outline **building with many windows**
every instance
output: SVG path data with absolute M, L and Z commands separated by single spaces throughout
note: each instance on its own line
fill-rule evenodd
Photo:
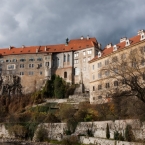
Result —
M 40 46 L 24 46 L 24 45 L 20 48 L 16 48 L 11 46 L 8 48 L 0 49 L 0 66 L 1 82 L 1 86 L 5 81 L 5 83 L 10 82 L 11 76 L 15 75 L 20 77 L 21 81 L 22 89 L 22 91 L 24 94 L 33 92 L 34 91 L 41 88 L 45 83 L 46 80 L 51 78 L 52 74 L 54 74 L 58 75 L 70 83 L 83 83 L 85 88 L 85 90 L 89 90 L 89 66 L 88 61 L 94 58 L 100 49 L 97 41 L 96 38 L 89 38 L 87 35 L 87 38 L 81 37 L 80 39 L 76 39 L 68 41 L 68 39 L 67 39 L 65 44 L 52 45 Z
M 110 94 L 112 90 L 121 89 L 126 90 L 124 89 L 129 89 L 125 83 L 126 79 L 124 81 L 123 76 L 125 79 L 131 77 L 132 81 L 135 82 L 132 80 L 136 79 L 136 75 L 140 79 L 139 81 L 141 86 L 145 87 L 144 76 L 145 68 L 144 70 L 145 60 L 145 54 L 144 56 L 145 48 L 145 31 L 143 30 L 139 30 L 137 35 L 131 38 L 121 38 L 119 43 L 114 45 L 110 44 L 107 45 L 103 50 L 98 52 L 98 55 L 90 61 L 89 60 L 90 70 L 90 103 L 102 103 L 110 101 L 111 98 Z

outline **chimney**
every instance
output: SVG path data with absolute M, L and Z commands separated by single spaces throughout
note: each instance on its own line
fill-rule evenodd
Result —
M 127 39 L 127 37 L 124 37 L 120 39 L 120 43 L 126 41 Z
M 138 35 L 140 35 L 144 33 L 145 33 L 145 30 L 141 29 L 143 30 L 139 30 L 138 33 Z
M 11 48 L 13 47 L 9 46 L 9 50 L 11 50 Z
M 45 46 L 45 51 L 47 51 L 47 46 Z
M 36 52 L 37 54 L 39 49 L 37 48 L 36 48 Z
M 99 42 L 98 45 L 99 49 L 101 49 L 101 44 Z
M 90 38 L 88 34 L 87 36 L 87 40 L 91 39 Z
M 107 44 L 106 48 L 111 48 L 112 47 L 112 43 L 108 44 Z
M 118 49 L 116 45 L 113 46 L 113 51 L 117 51 L 117 49 Z
M 22 48 L 25 48 L 25 45 L 22 45 Z
M 83 40 L 84 38 L 82 35 L 80 39 Z

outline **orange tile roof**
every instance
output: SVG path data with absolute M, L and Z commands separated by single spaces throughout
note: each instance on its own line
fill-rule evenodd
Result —
M 133 45 L 140 42 L 141 40 L 140 41 L 141 36 L 140 35 L 136 35 L 138 36 L 135 36 L 129 39 L 130 43 L 129 47 L 131 45 Z M 113 53 L 113 46 L 112 46 L 109 48 L 105 47 L 102 52 L 102 56 L 99 58 L 104 57 L 112 53 Z M 118 50 L 124 49 L 125 48 L 129 46 L 125 46 L 126 44 L 126 42 L 124 41 L 122 42 L 121 42 L 117 44 L 116 45 Z M 99 59 L 98 56 L 95 56 L 91 61 L 90 59 L 89 63 L 93 62 Z
M 24 48 L 19 48 L 11 47 L 11 49 L 7 48 L 3 49 L 0 49 L 0 55 L 7 55 L 18 54 L 16 55 L 21 54 L 27 54 L 44 53 L 48 53 L 63 52 L 74 51 L 81 50 L 87 48 L 96 46 L 98 42 L 97 42 L 96 38 L 92 38 L 86 39 L 88 38 L 83 38 L 83 40 L 79 39 L 70 40 L 68 44 L 69 45 L 62 44 L 54 45 L 38 46 L 24 46 Z M 38 49 L 38 53 L 37 51 Z

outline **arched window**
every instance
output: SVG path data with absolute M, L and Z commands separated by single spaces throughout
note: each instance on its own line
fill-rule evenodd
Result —
M 70 62 L 70 55 L 68 53 L 67 58 L 67 62 Z
M 67 72 L 64 72 L 64 78 L 67 78 Z
M 66 55 L 64 53 L 64 62 L 66 62 Z
M 98 99 L 102 99 L 102 96 L 98 96 Z

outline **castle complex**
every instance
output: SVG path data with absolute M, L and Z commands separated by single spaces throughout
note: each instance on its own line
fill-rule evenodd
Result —
M 54 74 L 58 75 L 63 78 L 67 82 L 77 84 L 84 84 L 84 91 L 89 92 L 90 94 L 90 103 L 97 103 L 98 100 L 103 99 L 106 101 L 108 99 L 107 95 L 107 91 L 111 85 L 111 81 L 116 81 L 114 80 L 108 80 L 109 72 L 101 73 L 99 70 L 103 67 L 108 65 L 112 59 L 115 61 L 121 57 L 127 58 L 126 53 L 134 49 L 145 48 L 145 30 L 140 30 L 137 35 L 129 39 L 125 38 L 121 38 L 119 43 L 115 45 L 109 44 L 103 49 L 101 49 L 101 45 L 97 42 L 96 38 L 82 37 L 80 39 L 76 39 L 70 40 L 66 39 L 66 43 L 64 44 L 53 45 L 39 46 L 24 46 L 24 45 L 20 48 L 16 48 L 11 46 L 8 48 L 0 49 L 0 62 L 1 84 L 1 93 L 2 95 L 7 84 L 13 84 L 15 80 L 19 84 L 17 90 L 21 88 L 24 94 L 30 93 L 41 88 L 45 83 L 47 79 L 51 79 L 51 76 Z M 20 79 L 18 81 L 17 75 Z M 115 85 L 119 85 L 116 82 Z M 101 83 L 103 79 L 103 84 Z M 102 94 L 102 92 L 106 94 Z

